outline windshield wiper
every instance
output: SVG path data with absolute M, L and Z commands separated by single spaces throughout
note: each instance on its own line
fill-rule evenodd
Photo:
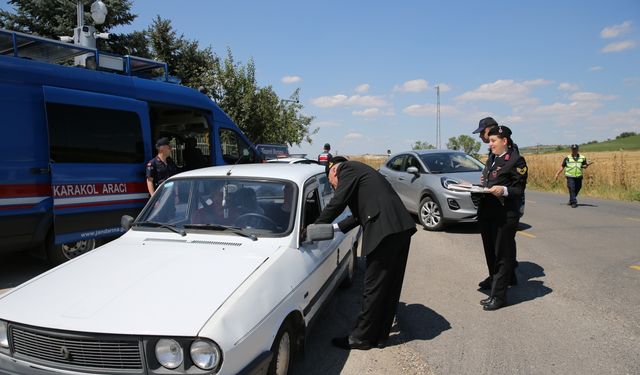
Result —
M 235 234 L 245 237 L 249 238 L 255 242 L 258 238 L 254 234 L 246 232 L 244 229 L 237 227 L 218 224 L 185 224 L 183 228 L 203 229 L 216 230 L 229 231 Z
M 135 222 L 131 225 L 134 226 L 139 226 L 160 227 L 165 228 L 170 230 L 181 235 L 182 236 L 186 236 L 186 232 L 182 229 L 170 224 L 163 223 L 151 221 L 142 221 L 140 222 Z

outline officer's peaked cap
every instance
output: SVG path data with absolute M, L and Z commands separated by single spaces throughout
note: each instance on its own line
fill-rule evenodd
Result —
M 512 131 L 507 126 L 499 125 L 498 126 L 491 129 L 488 134 L 489 136 L 496 135 L 508 138 L 510 138 L 512 134 Z
M 484 129 L 488 127 L 496 126 L 499 124 L 491 117 L 488 117 L 484 118 L 479 121 L 479 125 L 477 129 L 473 131 L 473 134 L 479 133 L 483 131 Z
M 170 145 L 170 141 L 169 138 L 165 137 L 161 137 L 163 138 L 158 139 L 156 143 L 156 148 L 158 148 L 161 146 L 165 146 Z

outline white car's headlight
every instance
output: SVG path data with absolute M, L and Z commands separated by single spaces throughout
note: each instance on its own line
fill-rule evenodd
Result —
M 190 350 L 191 358 L 196 366 L 204 370 L 211 370 L 217 367 L 221 359 L 221 352 L 219 347 L 213 342 L 197 339 L 191 346 Z
M 168 369 L 174 369 L 181 365 L 183 361 L 184 357 L 183 351 L 181 345 L 177 341 L 170 339 L 160 339 L 156 344 L 155 351 L 156 357 L 159 363 L 164 367 Z
M 9 348 L 8 337 L 8 326 L 6 322 L 2 321 L 0 321 L 0 348 L 3 349 L 7 349 Z

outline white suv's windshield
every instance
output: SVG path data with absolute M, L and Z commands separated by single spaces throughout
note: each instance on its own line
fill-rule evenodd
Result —
M 243 178 L 221 178 L 205 178 L 179 179 L 167 182 L 159 188 L 143 211 L 134 225 L 144 227 L 164 228 L 158 224 L 167 224 L 174 228 L 183 229 L 187 231 L 213 231 L 241 229 L 245 232 L 254 235 L 281 235 L 289 232 L 294 223 L 295 213 L 295 198 L 297 190 L 292 182 L 273 180 L 254 180 Z
M 431 173 L 437 174 L 442 173 L 473 172 L 483 171 L 484 165 L 469 155 L 462 153 L 429 153 L 427 154 L 422 154 L 419 156 Z

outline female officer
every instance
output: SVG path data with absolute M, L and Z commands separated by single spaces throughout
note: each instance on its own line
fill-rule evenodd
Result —
M 480 302 L 484 310 L 489 311 L 499 309 L 507 304 L 507 291 L 510 279 L 514 271 L 515 236 L 519 222 L 521 199 L 525 190 L 528 173 L 525 159 L 513 150 L 512 131 L 507 126 L 496 126 L 488 133 L 491 152 L 495 155 L 493 163 L 486 165 L 483 171 L 484 183 L 489 192 L 482 195 L 478 209 L 478 217 L 486 221 L 489 225 L 488 238 L 484 239 L 484 245 L 492 248 L 495 255 L 495 262 L 491 271 L 492 284 L 490 296 Z

